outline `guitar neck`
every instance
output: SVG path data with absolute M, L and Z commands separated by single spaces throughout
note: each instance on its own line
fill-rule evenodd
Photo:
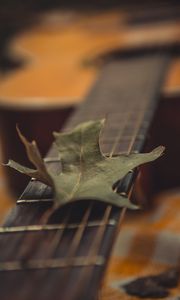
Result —
M 40 221 L 48 208 L 52 205 L 52 192 L 50 188 L 36 181 L 31 181 L 21 197 L 17 202 L 16 208 L 12 210 L 0 232 L 1 252 L 0 277 L 1 283 L 0 291 L 1 299 L 37 299 L 88 300 L 95 299 L 102 279 L 109 255 L 110 255 L 123 210 L 90 199 L 84 202 L 76 202 L 60 209 L 51 216 L 47 225 L 42 225 Z M 141 57 L 130 57 L 124 60 L 113 61 L 105 65 L 99 78 L 87 97 L 86 101 L 80 106 L 63 129 L 68 130 L 77 124 L 89 119 L 107 118 L 106 124 L 101 141 L 102 151 L 111 156 L 121 153 L 128 153 L 132 151 L 141 151 L 146 138 L 148 129 L 150 125 L 157 106 L 161 85 L 169 59 L 169 54 L 165 53 L 146 54 Z M 56 150 L 53 146 L 46 157 L 45 161 L 55 172 L 59 172 L 61 167 Z M 119 192 L 128 193 L 132 180 L 131 175 L 125 183 L 119 182 Z M 11 289 L 6 288 L 11 285 Z

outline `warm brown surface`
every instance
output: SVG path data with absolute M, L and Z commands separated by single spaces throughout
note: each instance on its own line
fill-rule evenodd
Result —
M 0 168 L 0 224 L 2 224 L 5 216 L 10 208 L 15 204 L 15 200 L 11 194 L 9 192 L 6 187 L 6 183 L 2 168 Z
M 24 67 L 16 71 L 1 79 L 0 88 L 1 101 L 2 105 L 24 105 L 28 106 L 37 105 L 61 105 L 74 103 L 78 103 L 86 94 L 92 85 L 99 71 L 97 67 L 84 66 L 87 61 L 92 61 L 103 54 L 115 49 L 122 49 L 146 46 L 167 44 L 178 40 L 180 36 L 180 25 L 176 22 L 150 26 L 142 27 L 127 27 L 124 23 L 125 16 L 118 12 L 111 12 L 84 16 L 71 13 L 62 15 L 53 13 L 43 18 L 42 23 L 31 30 L 21 35 L 15 39 L 12 45 L 12 52 L 26 60 Z M 167 89 L 174 89 L 180 83 L 179 74 L 179 64 L 172 68 L 167 85 Z
M 180 93 L 180 59 L 178 58 L 172 61 L 169 72 L 167 75 L 166 81 L 165 83 L 164 90 L 165 94 L 168 93 L 173 93 L 175 92 Z
M 50 18 L 49 16 L 43 24 L 15 40 L 13 47 L 15 52 L 28 58 L 29 62 L 24 68 L 2 80 L 0 86 L 0 94 L 5 98 L 11 98 L 11 102 L 18 102 L 22 103 L 24 97 L 33 97 L 31 103 L 37 101 L 36 97 L 40 97 L 37 102 L 45 103 L 63 103 L 67 104 L 73 97 L 75 103 L 84 96 L 96 77 L 97 70 L 93 68 L 84 67 L 83 62 L 98 49 L 107 49 L 121 38 L 116 28 L 120 17 L 115 14 L 112 19 L 111 14 L 108 20 L 104 15 L 95 17 L 86 18 L 74 15 L 67 16 L 67 18 L 60 16 L 60 22 L 56 15 Z M 104 29 L 111 27 L 108 31 Z
M 125 293 L 120 287 L 123 281 L 131 280 L 139 277 L 158 274 L 172 267 L 178 267 L 179 251 L 179 239 L 180 223 L 179 219 L 180 197 L 179 191 L 171 192 L 171 193 L 161 194 L 155 199 L 156 207 L 152 210 L 146 213 L 142 211 L 139 215 L 133 215 L 129 218 L 127 217 L 124 223 L 116 245 L 115 244 L 114 254 L 110 260 L 109 267 L 106 278 L 106 284 L 102 291 L 100 300 L 118 300 L 122 299 L 125 300 L 140 299 L 140 298 L 131 296 Z M 175 297 L 179 296 L 180 284 L 180 280 L 177 286 L 169 290 L 170 296 Z M 129 236 L 129 243 L 127 243 L 126 236 Z M 123 242 L 126 251 L 122 251 L 123 246 Z M 151 300 L 150 296 L 147 300 Z

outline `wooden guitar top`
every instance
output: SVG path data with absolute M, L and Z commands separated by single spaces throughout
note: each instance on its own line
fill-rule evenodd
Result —
M 12 54 L 24 59 L 24 65 L 19 69 L 1 78 L 0 87 L 1 105 L 8 105 L 22 107 L 61 105 L 70 105 L 78 103 L 83 99 L 92 85 L 96 78 L 100 68 L 95 64 L 93 65 L 97 58 L 115 50 L 138 49 L 142 47 L 147 47 L 167 45 L 180 40 L 180 23 L 176 22 L 169 22 L 145 26 L 128 26 L 126 21 L 127 15 L 117 11 L 110 11 L 112 12 L 97 13 L 86 15 L 77 14 L 70 12 L 65 15 L 53 13 L 44 16 L 40 24 L 18 36 L 12 43 Z M 180 84 L 180 61 L 175 61 L 171 68 L 170 74 L 167 80 L 166 87 L 166 91 L 177 89 Z

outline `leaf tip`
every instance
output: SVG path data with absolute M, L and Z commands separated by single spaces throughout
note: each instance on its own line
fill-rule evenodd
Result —
M 1 165 L 6 167 L 10 165 L 10 161 L 9 159 L 7 163 L 1 162 Z
M 106 118 L 102 118 L 100 121 L 102 125 L 104 125 L 106 121 Z
M 16 130 L 20 139 L 25 146 L 26 146 L 26 145 L 28 142 L 24 135 L 22 134 L 20 129 L 19 128 L 18 124 L 16 124 Z
M 58 132 L 54 131 L 52 133 L 54 138 L 57 138 L 59 134 Z
M 128 201 L 127 208 L 133 210 L 140 210 L 141 208 L 141 206 L 140 206 L 136 204 L 135 204 L 129 200 Z
M 163 155 L 165 150 L 165 147 L 161 145 L 162 146 L 159 146 L 152 151 L 157 157 L 159 157 Z
M 16 130 L 19 136 L 23 135 L 22 134 L 19 128 L 19 126 L 20 125 L 16 124 Z

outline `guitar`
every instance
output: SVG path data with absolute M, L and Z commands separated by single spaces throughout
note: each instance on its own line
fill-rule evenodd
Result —
M 1 254 L 0 276 L 3 284 L 0 290 L 1 299 L 31 299 L 35 297 L 39 299 L 61 299 L 66 300 L 95 299 L 97 295 L 112 247 L 124 211 L 91 199 L 83 204 L 75 202 L 55 212 L 50 218 L 48 224 L 41 224 L 40 220 L 45 212 L 51 205 L 52 194 L 49 187 L 33 180 L 28 186 L 22 196 L 17 202 L 17 206 L 11 213 L 1 230 L 1 240 L 3 244 Z M 169 54 L 165 53 L 152 54 L 120 60 L 107 64 L 96 84 L 84 103 L 71 118 L 65 129 L 69 128 L 82 121 L 87 117 L 91 119 L 97 119 L 108 112 L 108 123 L 102 139 L 102 149 L 105 154 L 114 155 L 121 152 L 140 151 L 145 141 L 145 137 L 157 105 L 158 92 L 169 60 Z M 45 160 L 56 172 L 61 166 L 57 159 L 57 153 L 53 147 Z M 127 182 L 118 186 L 118 192 L 124 194 L 129 193 L 131 178 Z M 7 249 L 8 241 L 11 242 L 11 248 Z M 7 292 L 7 284 L 12 286 Z M 21 289 L 18 288 L 21 282 Z
M 35 297 L 39 299 L 95 299 L 107 263 L 123 212 L 110 206 L 104 205 L 90 199 L 84 205 L 75 203 L 71 206 L 58 211 L 51 217 L 46 225 L 40 223 L 41 218 L 51 204 L 52 195 L 50 189 L 37 182 L 31 182 L 19 200 L 18 205 L 11 213 L 1 230 L 2 250 L 1 254 L 2 260 L 0 272 L 2 286 L 0 291 L 2 299 L 31 299 Z M 106 64 L 98 81 L 86 101 L 67 123 L 66 130 L 85 119 L 88 111 L 88 118 L 94 119 L 103 116 L 108 112 L 108 121 L 102 142 L 102 149 L 106 154 L 113 155 L 123 152 L 138 151 L 142 149 L 153 116 L 157 106 L 156 102 L 161 84 L 169 58 L 169 52 L 163 52 L 152 54 L 145 54 L 141 57 L 133 56 L 127 59 L 119 60 Z M 51 164 L 55 171 L 60 167 L 57 160 L 55 149 L 51 149 L 46 159 L 46 163 Z M 121 182 L 118 188 L 120 193 L 129 194 L 132 181 L 130 176 L 125 184 Z M 4 246 L 11 242 L 11 250 Z M 11 290 L 7 291 L 7 285 L 11 284 Z M 123 81 L 118 80 L 123 77 Z
M 52 141 L 51 131 L 60 129 L 65 121 L 71 114 L 75 106 L 82 102 L 101 70 L 99 63 L 104 64 L 111 56 L 115 56 L 132 51 L 141 51 L 145 48 L 166 47 L 179 42 L 179 21 L 170 21 L 161 23 L 157 26 L 152 23 L 141 26 L 132 26 L 130 21 L 136 13 L 131 10 L 115 10 L 103 12 L 91 12 L 90 18 L 77 12 L 57 13 L 45 14 L 37 25 L 16 36 L 11 42 L 11 52 L 15 56 L 24 58 L 25 62 L 23 66 L 15 71 L 1 78 L 0 87 L 0 106 L 2 146 L 3 161 L 7 161 L 11 157 L 23 163 L 27 163 L 22 146 L 17 137 L 15 126 L 17 122 L 22 127 L 26 136 L 30 139 L 39 140 L 42 153 L 45 154 Z M 164 85 L 165 92 L 171 93 L 179 90 L 179 60 L 175 59 L 169 71 L 169 77 Z M 6 170 L 9 186 L 18 196 L 27 183 L 27 179 L 18 174 L 14 179 L 14 172 Z M 141 14 L 147 13 L 146 9 L 141 7 Z M 46 135 L 41 134 L 42 130 L 46 130 Z M 169 8 L 164 8 L 166 15 Z M 69 82 L 71 82 L 71 87 L 69 90 Z M 153 12 L 153 6 L 149 12 Z M 163 13 L 159 11 L 161 18 Z M 51 122 L 45 122 L 51 118 Z M 174 11 L 178 11 L 176 6 Z

